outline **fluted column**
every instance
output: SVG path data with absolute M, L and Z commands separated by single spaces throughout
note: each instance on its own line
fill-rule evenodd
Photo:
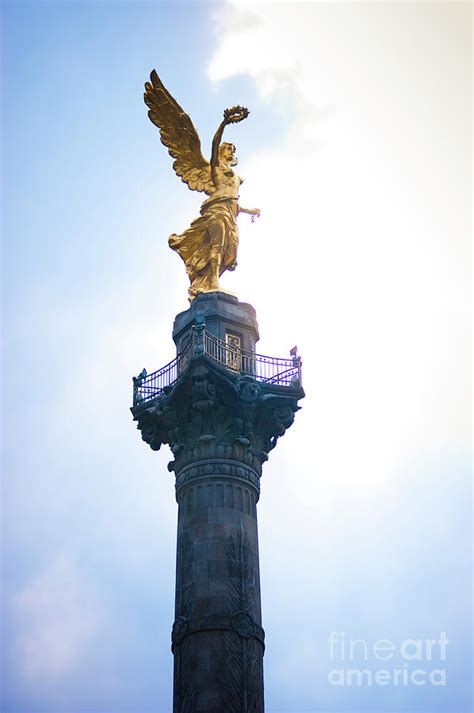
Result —
M 261 624 L 261 611 L 256 504 L 258 500 L 258 476 L 253 469 L 229 459 L 209 459 L 191 464 L 183 468 L 177 476 L 178 524 L 176 585 L 176 615 L 172 638 L 175 658 L 174 711 L 204 713 L 263 711 L 263 669 L 264 633 Z

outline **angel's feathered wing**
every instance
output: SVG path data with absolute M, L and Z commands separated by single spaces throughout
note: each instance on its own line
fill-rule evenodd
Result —
M 146 82 L 144 100 L 149 109 L 148 114 L 151 121 L 160 129 L 161 141 L 168 149 L 169 154 L 174 158 L 173 167 L 177 175 L 188 185 L 191 190 L 203 191 L 210 195 L 215 189 L 211 175 L 210 163 L 203 157 L 199 137 L 191 120 L 167 90 L 154 69 L 150 76 L 151 82 Z

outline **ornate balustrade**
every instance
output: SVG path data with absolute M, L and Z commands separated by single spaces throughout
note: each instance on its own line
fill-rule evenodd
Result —
M 193 328 L 192 336 L 185 348 L 180 352 L 176 358 L 160 369 L 150 374 L 143 372 L 137 377 L 133 377 L 133 407 L 149 401 L 164 393 L 165 389 L 173 385 L 187 366 L 192 357 L 205 355 L 233 373 L 250 376 L 257 381 L 284 387 L 301 387 L 302 381 L 301 358 L 297 356 L 287 359 L 262 355 L 236 348 L 221 340 L 207 330 L 204 325 L 198 325 Z

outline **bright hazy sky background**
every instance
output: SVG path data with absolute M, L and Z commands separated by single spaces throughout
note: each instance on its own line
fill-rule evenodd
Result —
M 459 2 L 308 2 L 247 4 L 239 2 L 18 2 L 3 2 L 3 443 L 3 664 L 2 711 L 9 713 L 163 713 L 171 711 L 172 679 L 170 632 L 173 619 L 176 511 L 168 448 L 157 454 L 142 443 L 129 414 L 132 374 L 156 369 L 174 357 L 171 330 L 175 314 L 187 308 L 187 281 L 181 260 L 167 247 L 167 235 L 182 231 L 197 214 L 202 197 L 181 184 L 142 103 L 142 86 L 153 66 L 194 121 L 206 153 L 224 107 L 239 103 L 252 109 L 248 120 L 229 129 L 225 137 L 237 144 L 244 207 L 260 206 L 263 216 L 253 224 L 242 215 L 238 271 L 224 275 L 222 285 L 256 307 L 261 333 L 259 352 L 283 356 L 297 343 L 304 362 L 305 399 L 294 425 L 277 446 L 264 470 L 259 515 L 267 713 L 416 711 L 469 713 L 470 703 L 470 428 L 471 4 Z M 367 641 L 448 637 L 446 686 L 335 687 L 329 683 L 329 636 L 333 633 Z M 351 666 L 392 669 L 405 663 L 398 656 L 389 665 L 372 657 Z

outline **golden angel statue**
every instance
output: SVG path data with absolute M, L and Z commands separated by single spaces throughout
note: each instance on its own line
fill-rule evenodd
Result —
M 150 119 L 160 130 L 161 141 L 168 149 L 169 154 L 175 159 L 173 165 L 175 172 L 190 189 L 204 192 L 209 196 L 202 204 L 199 217 L 181 235 L 173 234 L 169 237 L 169 245 L 183 259 L 190 282 L 188 293 L 191 302 L 199 293 L 219 290 L 219 277 L 227 270 L 234 270 L 237 263 L 238 236 L 237 215 L 244 212 L 257 217 L 261 214 L 258 209 L 245 209 L 238 205 L 240 183 L 244 181 L 232 170 L 237 164 L 234 143 L 221 142 L 225 126 L 229 124 L 240 122 L 250 114 L 245 107 L 236 106 L 224 111 L 224 117 L 213 138 L 210 163 L 203 157 L 199 137 L 191 120 L 164 86 L 154 69 L 149 81 L 145 83 L 144 100 L 149 109 L 148 114 Z

